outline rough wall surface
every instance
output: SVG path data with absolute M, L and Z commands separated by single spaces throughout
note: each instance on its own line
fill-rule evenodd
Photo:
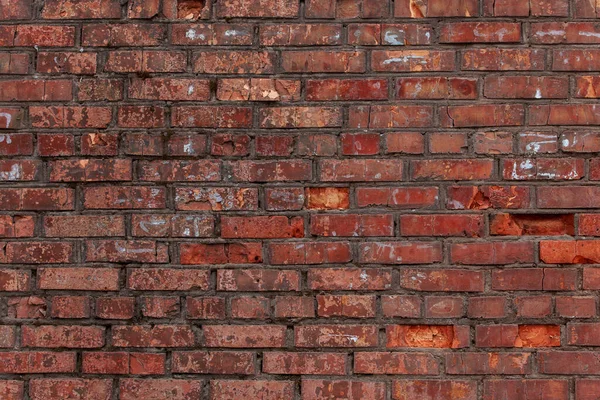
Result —
M 600 201 L 600 110 L 596 98 L 600 96 L 600 1 L 588 0 L 146 0 L 0 0 L 0 398 L 4 400 L 390 399 L 449 400 L 594 400 L 600 391 L 600 328 L 597 293 L 600 285 Z

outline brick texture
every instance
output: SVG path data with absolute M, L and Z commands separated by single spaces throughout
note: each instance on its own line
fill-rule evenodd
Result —
M 600 288 L 600 77 L 600 0 L 0 0 L 0 400 L 343 400 L 593 400 L 600 394 L 600 321 L 597 292 Z

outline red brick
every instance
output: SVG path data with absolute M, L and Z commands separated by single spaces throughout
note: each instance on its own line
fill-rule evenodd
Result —
M 326 317 L 338 317 L 365 318 L 374 317 L 376 313 L 376 298 L 373 296 L 349 295 L 317 295 L 317 312 L 319 316 Z
M 132 230 L 133 236 L 150 237 L 211 237 L 214 232 L 214 217 L 203 215 L 196 216 L 189 215 L 157 214 L 159 215 L 132 215 Z
M 593 352 L 573 351 L 544 351 L 538 353 L 538 369 L 542 374 L 557 375 L 555 374 L 566 375 L 578 374 L 594 375 L 598 374 L 600 370 L 600 365 Z
M 0 148 L 0 155 L 6 156 L 29 155 L 33 153 L 33 134 L 2 134 L 0 137 L 0 143 L 2 143 L 2 148 Z
M 381 295 L 381 300 L 383 315 L 387 317 L 401 317 L 408 318 L 415 317 L 417 318 L 421 316 L 421 300 L 418 296 L 410 295 Z
M 225 318 L 226 310 L 225 302 L 223 298 L 215 297 L 205 297 L 197 298 L 189 297 L 186 299 L 187 319 L 221 319 Z
M 117 101 L 123 99 L 123 81 L 116 79 L 97 79 L 83 79 L 77 82 L 78 86 L 78 99 L 84 101 Z
M 386 328 L 387 348 L 457 348 L 468 347 L 469 343 L 469 327 L 465 326 L 439 325 L 388 325 Z
M 42 18 L 49 19 L 89 19 L 120 18 L 121 14 L 120 3 L 116 0 L 82 0 L 78 1 L 70 0 L 65 1 L 55 0 L 46 1 L 42 10 Z
M 367 215 L 349 214 L 342 215 L 328 214 L 311 215 L 310 234 L 317 236 L 350 236 L 354 237 L 361 236 L 393 236 L 394 224 L 392 214 L 371 214 Z
M 359 245 L 359 259 L 361 263 L 368 264 L 376 263 L 381 264 L 428 264 L 441 261 L 442 251 L 440 242 L 364 242 Z
M 532 360 L 531 353 L 515 353 L 503 352 L 501 353 L 467 352 L 449 354 L 445 355 L 446 372 L 451 375 L 475 375 L 486 374 L 503 375 L 528 374 L 532 372 Z
M 45 25 L 17 25 L 15 32 L 12 36 L 10 46 L 27 47 L 32 47 L 36 46 L 43 47 L 72 47 L 75 43 L 75 26 Z
M 545 65 L 545 51 L 542 49 L 522 49 L 491 48 L 487 49 L 467 49 L 462 52 L 461 70 L 486 71 L 536 71 L 543 70 Z
M 18 53 L 4 53 L 0 55 L 0 73 L 5 74 L 27 74 L 29 70 L 30 58 L 28 54 Z M 10 10 L 11 8 L 7 9 Z
M 22 400 L 24 392 L 24 382 L 15 380 L 0 380 L 0 394 L 7 400 Z
M 476 327 L 476 347 L 521 347 L 528 348 L 551 347 L 558 347 L 561 345 L 560 332 L 560 326 L 556 325 L 480 325 Z
M 493 235 L 513 235 L 517 236 L 526 235 L 542 235 L 546 236 L 557 235 L 574 235 L 574 214 L 496 214 L 490 218 L 490 233 Z
M 310 318 L 315 316 L 313 297 L 303 296 L 276 296 L 275 301 L 274 316 L 277 318 Z
M 453 399 L 468 400 L 475 400 L 477 397 L 477 382 L 470 380 L 397 380 L 393 381 L 392 398 L 396 400 L 408 400 L 416 398 L 427 400 L 449 400 Z
M 164 243 L 159 243 L 147 240 L 88 240 L 86 243 L 86 253 L 85 257 L 87 261 L 98 262 L 135 262 L 158 263 L 164 263 L 168 262 L 168 245 Z
M 406 46 L 411 45 L 431 45 L 432 29 L 431 25 L 425 24 L 377 24 L 373 23 L 369 24 L 363 23 L 359 24 L 350 24 L 348 27 L 348 43 L 354 45 L 363 45 L 367 46 L 384 45 Z
M 493 297 L 470 297 L 468 300 L 468 316 L 471 318 L 501 318 L 506 316 L 506 300 L 504 297 L 496 296 Z
M 321 242 L 307 243 L 297 242 L 295 243 L 270 243 L 271 263 L 284 265 L 291 264 L 318 264 L 348 262 L 352 259 L 349 242 Z
M 600 193 L 595 186 L 558 186 L 554 187 L 548 186 L 537 188 L 537 204 L 539 208 L 593 208 L 597 207 L 597 194 Z
M 585 296 L 569 297 L 565 296 L 563 297 L 556 297 L 556 312 L 560 317 L 577 318 L 590 318 L 596 316 L 596 305 L 594 297 Z
M 172 126 L 185 127 L 192 127 L 237 128 L 250 127 L 251 123 L 251 109 L 244 107 L 216 106 L 177 106 L 172 108 L 171 120 Z
M 30 160 L 0 160 L 0 182 L 34 181 L 38 179 L 40 167 L 39 162 Z
M 308 80 L 306 83 L 306 100 L 311 101 L 340 101 L 347 100 L 351 101 L 362 100 L 385 100 L 388 96 L 388 85 L 387 80 L 379 79 L 358 80 L 358 79 L 329 79 L 325 80 Z
M 299 12 L 299 4 L 291 0 L 270 1 L 248 0 L 242 0 L 237 2 L 233 0 L 220 0 L 217 7 L 217 16 L 228 18 L 236 17 L 249 18 L 263 18 L 267 17 L 276 18 L 292 18 L 297 16 Z
M 133 79 L 129 86 L 129 97 L 135 99 L 157 100 L 178 101 L 206 101 L 210 98 L 209 81 L 200 79 L 166 78 L 151 78 L 149 79 Z
M 49 162 L 50 172 L 50 181 L 57 182 L 82 182 L 105 181 L 126 181 L 132 179 L 132 169 L 130 160 L 122 159 L 103 160 L 93 159 L 73 159 L 71 160 L 58 160 Z
M 396 81 L 396 99 L 426 99 L 430 100 L 443 99 L 455 99 L 460 100 L 469 99 L 473 99 L 477 97 L 477 89 L 478 85 L 477 80 L 468 78 L 437 77 L 417 78 L 398 78 Z
M 243 297 L 231 298 L 231 314 L 232 318 L 241 319 L 259 319 L 264 320 L 270 315 L 270 303 L 268 298 L 264 297 L 248 297 Z
M 433 122 L 433 111 L 431 107 L 427 106 L 395 105 L 354 106 L 350 107 L 349 125 L 353 128 L 372 128 L 383 129 L 411 127 L 424 127 L 431 126 Z
M 222 374 L 235 374 L 248 375 L 254 373 L 254 355 L 249 352 L 233 352 L 223 351 L 215 352 L 193 351 L 187 352 L 174 352 L 173 357 L 173 371 L 177 373 Z
M 573 241 L 540 241 L 540 257 L 541 261 L 551 264 L 594 264 L 598 258 L 600 247 L 600 242 L 593 240 L 577 240 Z
M 19 270 L 13 269 L 0 269 L 0 287 L 3 292 L 24 292 L 30 290 L 30 275 L 28 271 Z
M 33 237 L 35 228 L 35 220 L 33 216 L 19 215 L 12 216 L 8 215 L 0 215 L 0 237 L 6 238 L 8 237 L 12 238 L 23 237 Z
M 231 79 L 218 79 L 217 99 L 225 101 L 262 101 L 266 102 L 287 101 L 296 101 L 300 99 L 300 93 L 301 85 L 299 80 L 285 79 L 251 78 L 252 79 L 238 78 Z
M 432 270 L 426 269 L 405 269 L 401 271 L 400 279 L 400 283 L 402 287 L 412 290 L 420 291 L 469 292 L 482 292 L 484 289 L 484 274 L 480 271 L 475 271 L 455 269 Z
M 112 117 L 112 111 L 110 107 L 66 106 L 50 106 L 46 107 L 40 106 L 31 106 L 29 109 L 31 122 L 32 126 L 38 128 L 105 128 L 110 124 Z
M 51 309 L 52 308 L 51 316 L 54 318 L 90 318 L 90 298 L 85 296 L 54 296 L 52 299 Z
M 429 136 L 429 151 L 433 154 L 460 154 L 468 150 L 467 135 L 463 133 L 431 133 Z
M 321 353 L 305 352 L 301 353 L 283 352 L 265 352 L 263 355 L 263 372 L 274 374 L 299 375 L 345 375 L 347 359 L 346 355 L 341 353 Z
M 142 297 L 142 316 L 153 318 L 165 318 L 178 316 L 180 312 L 179 297 Z
M 281 64 L 284 72 L 291 73 L 360 73 L 365 72 L 366 66 L 366 59 L 364 51 L 318 51 L 284 51 L 281 55 Z
M 283 25 L 265 25 L 261 27 L 259 36 L 260 44 L 264 46 L 286 46 L 337 45 L 341 44 L 342 29 L 340 25 L 326 24 L 287 24 Z
M 130 325 L 126 326 L 121 325 L 117 326 L 112 326 L 111 339 L 114 347 L 190 347 L 194 345 L 195 341 L 194 334 L 190 327 L 185 325 L 155 325 L 151 326 L 143 325 Z
M 426 179 L 437 180 L 482 180 L 491 178 L 493 170 L 493 162 L 489 159 L 466 159 L 462 160 L 448 159 L 438 159 L 434 160 L 423 160 L 411 161 L 412 178 L 416 180 L 422 180 Z
M 181 45 L 250 45 L 253 43 L 253 33 L 252 26 L 248 24 L 242 24 L 216 23 L 214 24 L 176 24 L 172 25 L 172 31 L 170 41 L 172 44 Z
M 35 80 L 4 80 L 0 82 L 0 101 L 67 101 L 72 100 L 72 82 L 67 80 L 44 80 L 39 79 Z
M 202 391 L 201 381 L 196 380 L 174 379 L 167 378 L 159 379 L 139 379 L 130 378 L 120 380 L 119 389 L 119 398 L 122 400 L 134 400 L 142 398 L 149 400 L 157 400 L 161 398 L 170 398 L 173 400 L 187 400 L 199 397 Z
M 435 0 L 428 0 L 421 2 L 417 2 L 409 0 L 400 0 L 395 3 L 394 17 L 401 17 L 422 18 L 441 17 L 474 17 L 479 15 L 478 8 L 478 2 L 475 0 L 453 0 L 449 1 Z
M 182 210 L 209 211 L 229 211 L 256 210 L 258 207 L 258 191 L 253 188 L 231 188 L 223 187 L 197 188 L 181 187 L 176 189 L 175 203 L 177 209 Z
M 267 216 L 262 217 L 222 217 L 221 236 L 224 238 L 279 238 L 304 237 L 304 220 L 299 217 L 289 218 L 285 216 Z
M 135 298 L 131 297 L 115 297 L 111 298 L 101 297 L 97 299 L 95 308 L 97 317 L 103 319 L 112 319 L 125 320 L 133 318 L 135 310 Z
M 299 187 L 284 187 L 280 188 L 265 188 L 265 208 L 270 211 L 300 210 L 304 207 L 305 197 L 303 188 Z
M 400 218 L 400 233 L 404 236 L 459 236 L 476 237 L 483 236 L 484 230 L 484 222 L 482 216 L 460 215 L 402 215 Z
M 371 56 L 372 70 L 378 72 L 421 72 L 444 71 L 452 71 L 455 67 L 455 51 L 414 50 L 392 50 L 388 51 L 380 50 L 374 50 Z
M 311 289 L 316 290 L 326 290 L 330 291 L 337 290 L 353 290 L 357 291 L 366 290 L 386 290 L 390 288 L 392 283 L 392 276 L 390 270 L 378 268 L 336 268 L 310 269 L 308 273 L 308 284 Z
M 155 353 L 137 353 L 115 352 L 104 353 L 100 352 L 83 352 L 83 363 L 82 368 L 84 373 L 97 374 L 129 374 L 129 373 L 142 375 L 159 374 L 164 373 L 165 354 Z
M 210 386 L 211 400 L 237 400 L 241 394 L 248 398 L 257 398 L 262 396 L 263 400 L 275 400 L 283 398 L 292 398 L 295 390 L 293 381 L 289 381 L 243 380 L 210 380 Z
M 333 347 L 337 348 L 360 347 L 375 347 L 379 343 L 377 326 L 373 325 L 312 325 L 308 326 L 296 326 L 294 334 L 294 341 L 297 348 L 326 348 Z
M 125 236 L 124 220 L 122 216 L 116 216 L 86 215 L 84 216 L 48 216 L 44 218 L 44 231 L 47 237 L 78 237 L 101 236 Z
M 74 352 L 27 351 L 29 352 L 2 352 L 0 355 L 0 369 L 1 373 L 20 374 L 55 373 L 75 373 L 76 353 Z
M 184 264 L 207 265 L 236 263 L 241 264 L 258 263 L 262 262 L 262 248 L 260 243 L 250 243 L 204 244 L 182 243 L 179 248 L 180 256 L 180 262 Z
M 370 352 L 362 351 L 355 353 L 354 362 L 354 372 L 360 374 L 377 374 L 410 375 L 436 375 L 440 372 L 437 361 L 432 354 L 409 352 L 411 353 L 393 352 Z
M 0 263 L 46 264 L 57 264 L 70 262 L 73 255 L 73 243 L 69 242 L 41 242 L 6 242 L 1 244 L 2 253 L 0 257 Z
M 137 268 L 130 271 L 127 285 L 129 289 L 147 291 L 174 291 L 178 290 L 185 291 L 194 289 L 201 290 L 206 290 L 209 285 L 209 274 L 207 270 L 157 268 Z
M 302 400 L 323 400 L 329 398 L 344 398 L 350 400 L 357 400 L 367 398 L 374 400 L 384 400 L 386 391 L 384 382 L 371 382 L 344 380 L 327 380 L 305 379 L 301 383 Z
M 457 297 L 439 296 L 433 297 L 425 297 L 425 316 L 428 318 L 459 318 L 464 316 L 464 303 L 462 299 Z
M 40 289 L 61 290 L 109 291 L 119 290 L 119 270 L 107 267 L 103 268 L 60 268 L 42 268 L 38 270 L 38 285 Z
M 216 286 L 218 291 L 298 291 L 300 286 L 300 277 L 297 271 L 289 270 L 270 270 L 257 269 L 253 270 L 217 270 L 217 284 Z
M 150 182 L 164 181 L 168 182 L 173 181 L 212 182 L 221 180 L 220 167 L 220 161 L 214 160 L 159 160 L 155 161 L 140 161 L 138 166 L 139 168 L 139 179 L 143 181 L 152 181 Z
M 425 138 L 423 134 L 414 132 L 400 132 L 398 133 L 390 133 L 385 135 L 385 141 L 386 153 L 395 153 L 418 154 L 423 154 L 425 146 L 424 144 Z
M 38 54 L 36 70 L 41 73 L 54 74 L 66 74 L 89 75 L 93 75 L 96 73 L 97 61 L 97 54 L 95 53 L 65 52 L 43 52 Z
M 500 242 L 474 243 L 456 243 L 451 246 L 451 256 L 452 262 L 469 265 L 478 264 L 490 265 L 501 264 L 526 263 L 530 263 L 534 261 L 533 243 L 529 242 Z
M 41 378 L 31 380 L 29 384 L 29 395 L 32 400 L 39 400 L 51 398 L 54 396 L 65 398 L 81 399 L 85 398 L 91 400 L 103 400 L 109 398 L 112 392 L 113 382 L 109 379 L 92 379 L 70 378 Z
M 357 202 L 359 207 L 384 206 L 395 208 L 429 208 L 437 205 L 438 195 L 438 189 L 434 187 L 400 187 L 394 188 L 382 187 L 378 188 L 368 187 L 360 187 L 356 189 Z
M 131 19 L 139 18 L 142 19 L 149 19 L 153 17 L 158 14 L 159 10 L 160 2 L 157 0 L 146 1 L 140 0 L 134 0 L 129 3 L 127 14 L 127 17 Z
M 569 382 L 566 380 L 553 380 L 531 379 L 516 380 L 484 380 L 484 395 L 491 400 L 499 400 L 503 398 L 516 398 L 524 396 L 528 398 L 542 400 L 542 399 L 553 400 L 565 400 L 569 398 Z
M 82 31 L 82 46 L 103 47 L 140 46 L 158 46 L 166 35 L 166 26 L 158 24 L 146 24 L 129 23 L 125 24 L 98 24 L 84 25 Z
M 345 159 L 341 160 L 335 159 L 326 159 L 319 162 L 320 168 L 320 180 L 324 182 L 349 182 L 372 181 L 399 181 L 403 180 L 402 172 L 404 164 L 402 160 L 388 159 Z
M 23 347 L 71 348 L 96 348 L 103 347 L 104 343 L 104 332 L 105 328 L 92 326 L 62 326 L 42 325 L 40 326 L 23 326 L 21 333 L 21 343 Z
M 84 191 L 84 207 L 88 209 L 151 209 L 164 208 L 166 203 L 165 187 L 134 186 L 97 186 L 95 187 L 87 187 Z
M 32 296 L 27 297 L 12 297 L 7 301 L 8 311 L 8 315 L 10 318 L 23 319 L 38 319 L 45 318 L 47 314 L 47 304 L 46 300 L 40 297 Z
M 507 291 L 512 290 L 543 290 L 544 270 L 540 268 L 529 269 L 531 268 L 512 268 L 507 270 L 494 271 L 492 274 L 492 288 L 495 290 Z
M 460 22 L 456 23 L 450 23 L 442 25 L 440 32 L 440 43 L 500 43 L 521 42 L 521 24 L 517 23 L 501 22 L 488 22 L 484 24 L 469 22 Z

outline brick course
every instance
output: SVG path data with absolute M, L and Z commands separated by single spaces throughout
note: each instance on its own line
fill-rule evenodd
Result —
M 600 161 L 600 106 L 593 102 L 600 97 L 599 1 L 577 0 L 0 0 L 0 375 L 0 400 L 230 400 L 234 399 L 513 400 L 593 400 L 600 390 L 600 321 L 596 291 L 600 288 Z

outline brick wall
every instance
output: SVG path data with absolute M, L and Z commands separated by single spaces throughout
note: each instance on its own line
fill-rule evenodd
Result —
M 0 0 L 0 398 L 4 400 L 225 400 L 229 399 L 576 400 L 595 400 L 600 392 L 600 327 L 596 292 L 600 287 L 600 203 L 600 107 L 595 99 L 600 97 L 600 2 L 581 0 Z

